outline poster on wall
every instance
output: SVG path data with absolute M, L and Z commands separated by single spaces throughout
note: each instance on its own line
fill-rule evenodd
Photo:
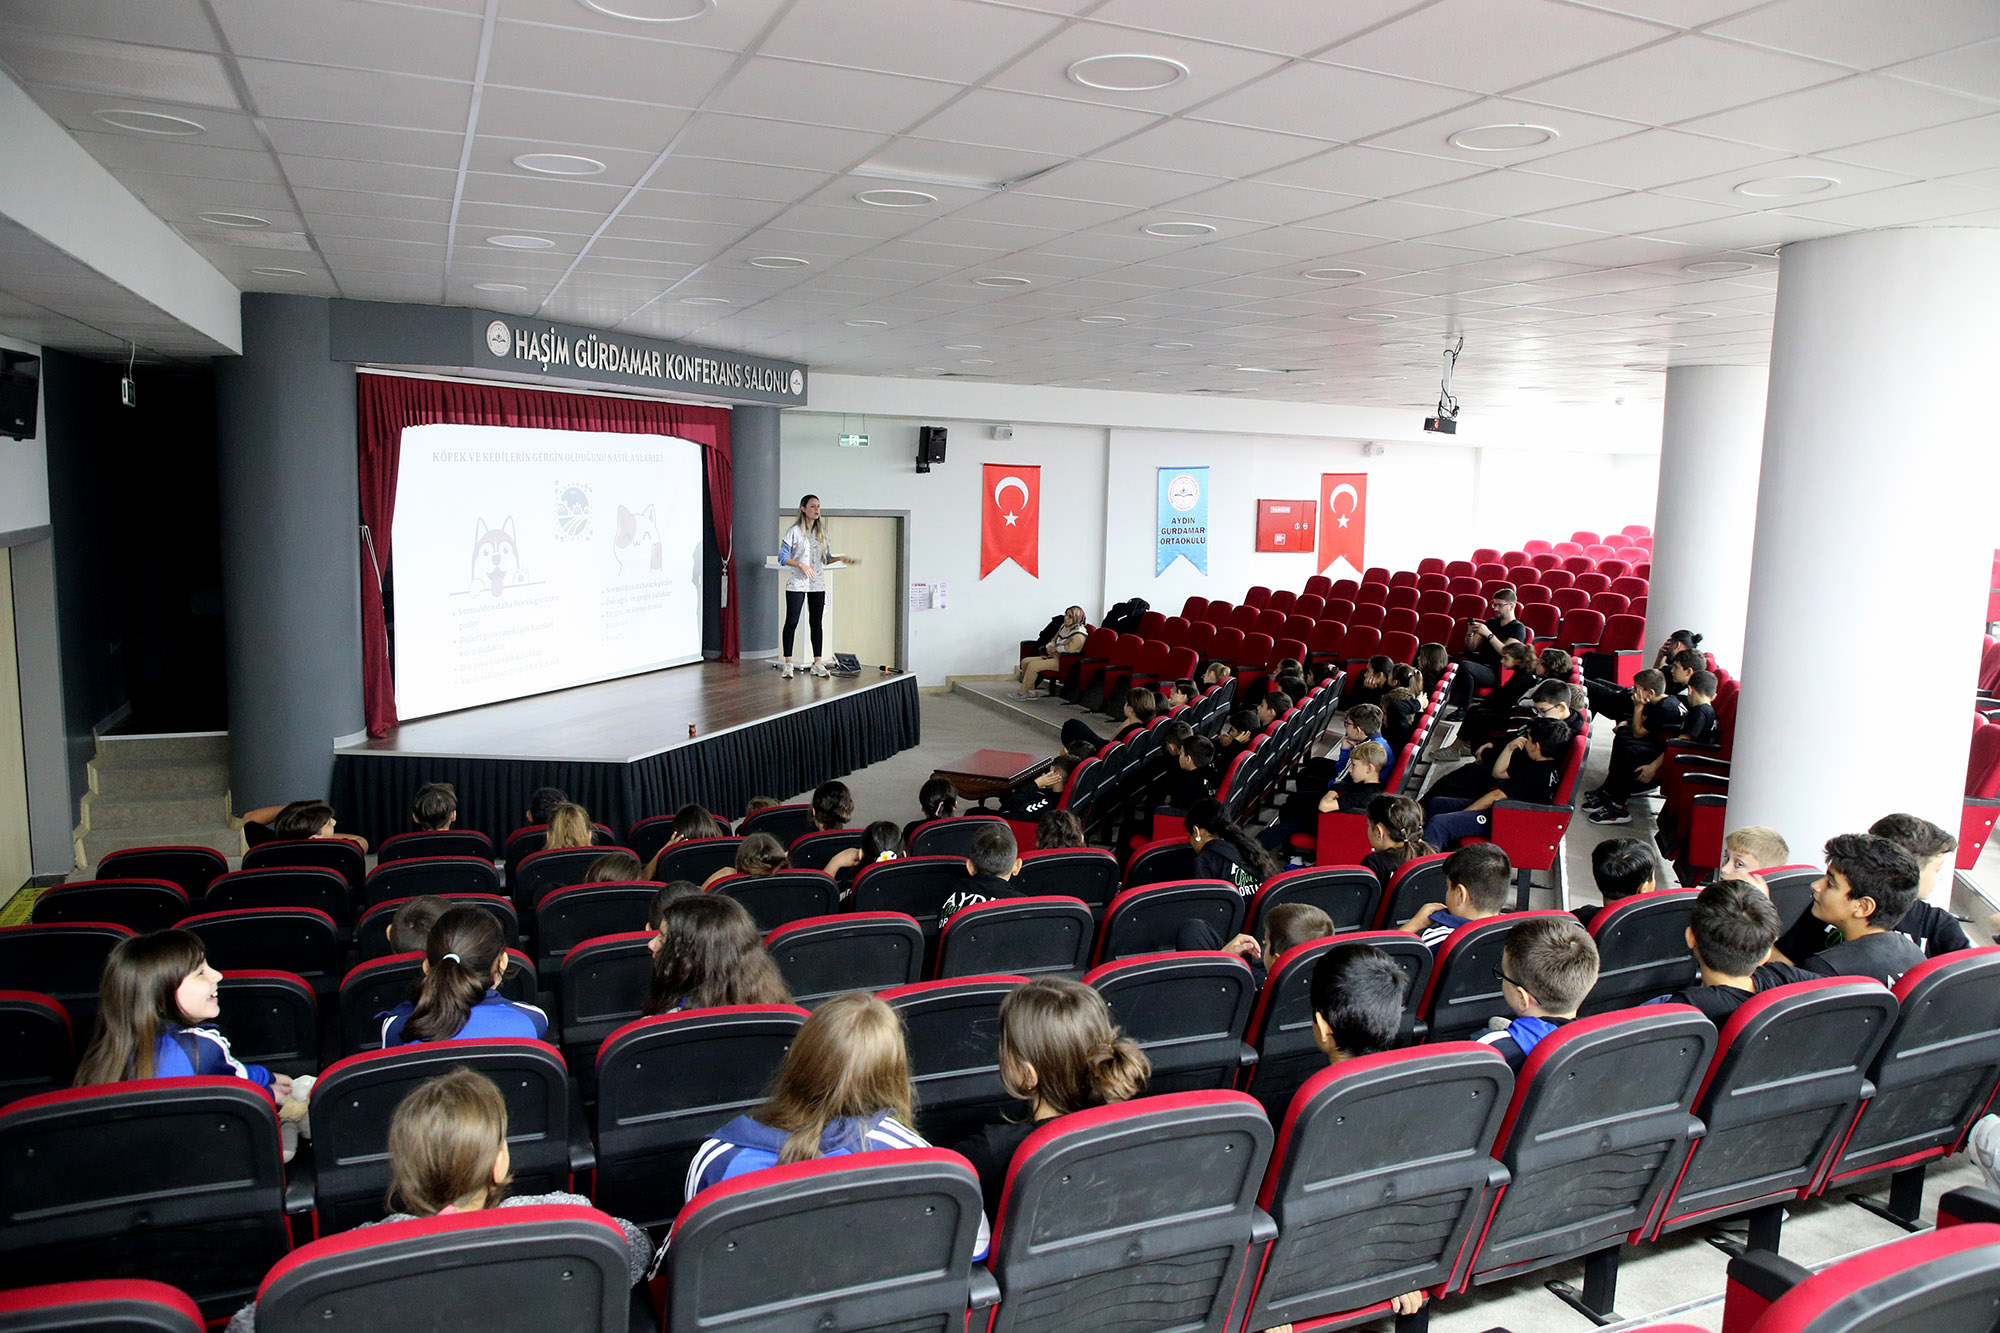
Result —
M 1358 579 L 1365 568 L 1364 549 L 1368 473 L 1323 474 L 1319 503 L 1318 567 L 1319 573 Z M 1335 566 L 1344 563 L 1345 569 L 1336 571 Z
M 1038 577 L 1040 466 L 988 463 L 983 465 L 980 579 L 984 579 L 1007 560 L 1013 560 L 1020 569 L 1032 577 Z
M 1283 553 L 1312 554 L 1315 546 L 1315 524 L 1316 508 L 1310 500 L 1279 500 L 1259 499 L 1257 504 L 1256 543 L 1255 550 L 1260 553 Z
M 1209 467 L 1157 469 L 1156 549 L 1156 578 L 1177 559 L 1184 558 L 1203 576 L 1208 573 L 1208 495 Z

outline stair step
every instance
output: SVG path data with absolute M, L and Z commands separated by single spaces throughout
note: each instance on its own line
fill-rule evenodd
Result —
M 1017 701 L 1010 697 L 1016 686 L 1010 679 L 974 681 L 955 680 L 952 687 L 952 693 L 986 710 L 1015 721 L 1043 728 L 1059 740 L 1064 721 L 1071 717 L 1094 719 L 1092 725 L 1103 726 L 1102 716 L 1049 700 Z
M 93 875 L 98 861 L 110 852 L 136 847 L 159 846 L 209 846 L 229 858 L 232 870 L 239 864 L 242 851 L 241 834 L 217 822 L 193 827 L 122 828 L 109 831 L 94 830 L 81 840 L 84 860 Z M 74 878 L 87 877 L 79 872 Z
M 110 799 L 96 793 L 86 798 L 89 826 L 94 831 L 132 828 L 227 827 L 228 813 L 220 793 L 195 796 L 121 797 Z
M 185 797 L 208 796 L 220 801 L 228 790 L 227 765 L 219 762 L 167 760 L 154 762 L 107 765 L 100 763 L 93 764 L 96 777 L 96 795 L 105 798 Z
M 228 737 L 226 733 L 189 733 L 139 736 L 100 736 L 96 761 L 100 767 L 138 765 L 168 761 L 226 763 L 228 756 Z

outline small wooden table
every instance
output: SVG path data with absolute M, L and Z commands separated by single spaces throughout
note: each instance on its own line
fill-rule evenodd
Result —
M 1044 769 L 1050 761 L 1050 756 L 982 749 L 934 769 L 933 777 L 946 779 L 963 798 L 975 801 L 1001 796 L 1027 782 Z

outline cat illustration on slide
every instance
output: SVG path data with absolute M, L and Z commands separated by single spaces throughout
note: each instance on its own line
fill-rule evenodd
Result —
M 515 520 L 510 514 L 499 527 L 489 527 L 483 518 L 477 519 L 471 563 L 471 579 L 469 591 L 475 594 L 486 592 L 497 598 L 510 586 L 525 583 L 528 577 L 521 566 L 515 535 Z
M 649 505 L 636 513 L 623 505 L 617 507 L 617 525 L 612 548 L 622 576 L 661 572 L 663 568 L 663 546 L 660 539 L 654 505 Z

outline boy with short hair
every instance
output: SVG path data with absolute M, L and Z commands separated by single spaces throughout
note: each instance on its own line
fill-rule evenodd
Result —
M 1803 960 L 1780 957 L 1818 976 L 1868 976 L 1891 986 L 1906 972 L 1925 960 L 1921 946 L 1893 928 L 1915 901 L 1922 872 L 1914 858 L 1896 843 L 1872 834 L 1849 834 L 1832 837 L 1825 846 L 1827 871 L 1814 885 L 1810 916 L 1838 930 L 1842 941 Z
M 458 803 L 454 787 L 451 783 L 437 782 L 427 784 L 420 788 L 411 806 L 412 823 L 421 831 L 446 831 L 454 826 L 458 809 Z
M 1788 864 L 1790 855 L 1788 843 L 1776 830 L 1767 826 L 1746 826 L 1727 833 L 1724 840 L 1722 865 L 1717 869 L 1717 877 L 1747 880 L 1768 894 L 1768 887 L 1761 877 L 1761 872 Z
M 1334 923 L 1322 908 L 1306 903 L 1284 903 L 1272 908 L 1265 916 L 1261 940 L 1246 933 L 1240 933 L 1221 946 L 1221 950 L 1242 958 L 1251 966 L 1261 988 L 1268 978 L 1268 969 L 1286 953 L 1302 944 L 1335 934 Z M 1207 942 L 1193 943 L 1192 948 L 1215 947 Z M 1209 940 L 1213 939 L 1213 929 L 1203 925 Z
M 1770 898 L 1747 880 L 1717 880 L 1702 889 L 1693 907 L 1686 938 L 1699 970 L 1699 984 L 1678 990 L 1649 1003 L 1680 1003 L 1694 1006 L 1719 1027 L 1751 996 L 1778 985 L 1815 979 L 1815 974 L 1785 963 L 1767 961 L 1779 930 L 1779 916 Z
M 1434 953 L 1455 930 L 1466 923 L 1499 915 L 1510 906 L 1513 870 L 1506 851 L 1490 843 L 1475 843 L 1456 850 L 1443 865 L 1447 889 L 1444 903 L 1428 903 L 1398 929 L 1418 936 Z
M 1612 838 L 1597 844 L 1592 850 L 1593 879 L 1599 891 L 1603 908 L 1618 901 L 1655 890 L 1657 866 L 1651 849 L 1644 842 L 1629 838 Z M 1585 903 L 1572 910 L 1580 923 L 1588 927 L 1601 906 Z
M 1720 728 L 1713 704 L 1718 685 L 1716 676 L 1711 671 L 1699 670 L 1691 674 L 1684 691 L 1685 708 L 1678 735 L 1672 738 L 1673 743 L 1713 747 L 1719 738 Z M 1661 753 L 1637 768 L 1635 791 L 1647 790 L 1656 785 L 1667 758 L 1664 747 Z
M 1517 1073 L 1537 1045 L 1576 1017 L 1577 1010 L 1597 981 L 1599 960 L 1595 942 L 1577 922 L 1563 915 L 1525 919 L 1509 930 L 1500 968 L 1502 997 L 1517 1016 L 1503 1029 L 1482 1034 L 1475 1039 L 1498 1050 Z
M 1301 773 L 1300 790 L 1287 797 L 1276 820 L 1258 833 L 1260 843 L 1275 852 L 1284 848 L 1292 834 L 1316 830 L 1319 814 L 1343 810 L 1365 812 L 1370 801 L 1383 792 L 1383 776 L 1389 752 L 1380 741 L 1369 740 L 1353 747 L 1348 754 L 1344 777 L 1327 783 L 1319 792 L 1311 778 Z
M 1260 732 L 1266 729 L 1294 706 L 1294 699 L 1284 691 L 1275 689 L 1266 693 L 1265 697 L 1256 705 L 1255 714 L 1257 728 Z
M 426 948 L 429 934 L 436 921 L 453 905 L 437 895 L 418 895 L 405 901 L 392 916 L 387 931 L 391 951 L 395 953 L 423 952 Z
M 1350 944 L 1332 948 L 1315 963 L 1310 990 L 1315 1042 L 1331 1064 L 1391 1049 L 1400 1038 L 1408 977 L 1388 953 L 1369 944 Z
M 1504 799 L 1548 806 L 1560 786 L 1564 767 L 1576 735 L 1566 722 L 1538 716 L 1504 747 L 1493 763 L 1488 791 L 1474 798 L 1434 796 L 1425 805 L 1428 818 L 1424 837 L 1431 845 L 1444 849 L 1467 837 L 1486 836 L 1491 830 L 1491 808 Z
M 940 906 L 940 923 L 966 907 L 979 903 L 1024 896 L 1010 881 L 1019 873 L 1021 866 L 1017 842 L 1011 828 L 1003 824 L 983 827 L 974 835 L 965 867 L 971 880 L 969 885 L 948 895 Z
M 1925 895 L 1956 848 L 1956 839 L 1943 829 L 1911 814 L 1890 814 L 1870 826 L 1869 833 L 1897 845 L 1910 855 L 1919 867 L 1919 881 L 1915 899 L 1894 925 L 1896 932 L 1913 940 L 1927 957 L 1933 958 L 1973 947 L 1953 914 L 1925 900 Z M 1814 955 L 1843 942 L 1840 932 L 1807 911 L 1779 937 L 1776 947 L 1781 954 L 1803 968 Z
M 1225 770 L 1234 758 L 1248 749 L 1258 733 L 1256 712 L 1249 709 L 1239 709 L 1229 714 L 1219 730 L 1216 763 L 1219 770 Z
M 1206 736 L 1194 735 L 1179 744 L 1175 765 L 1169 772 L 1166 805 L 1169 809 L 1184 812 L 1197 801 L 1215 794 L 1217 779 L 1214 764 L 1216 746 Z

